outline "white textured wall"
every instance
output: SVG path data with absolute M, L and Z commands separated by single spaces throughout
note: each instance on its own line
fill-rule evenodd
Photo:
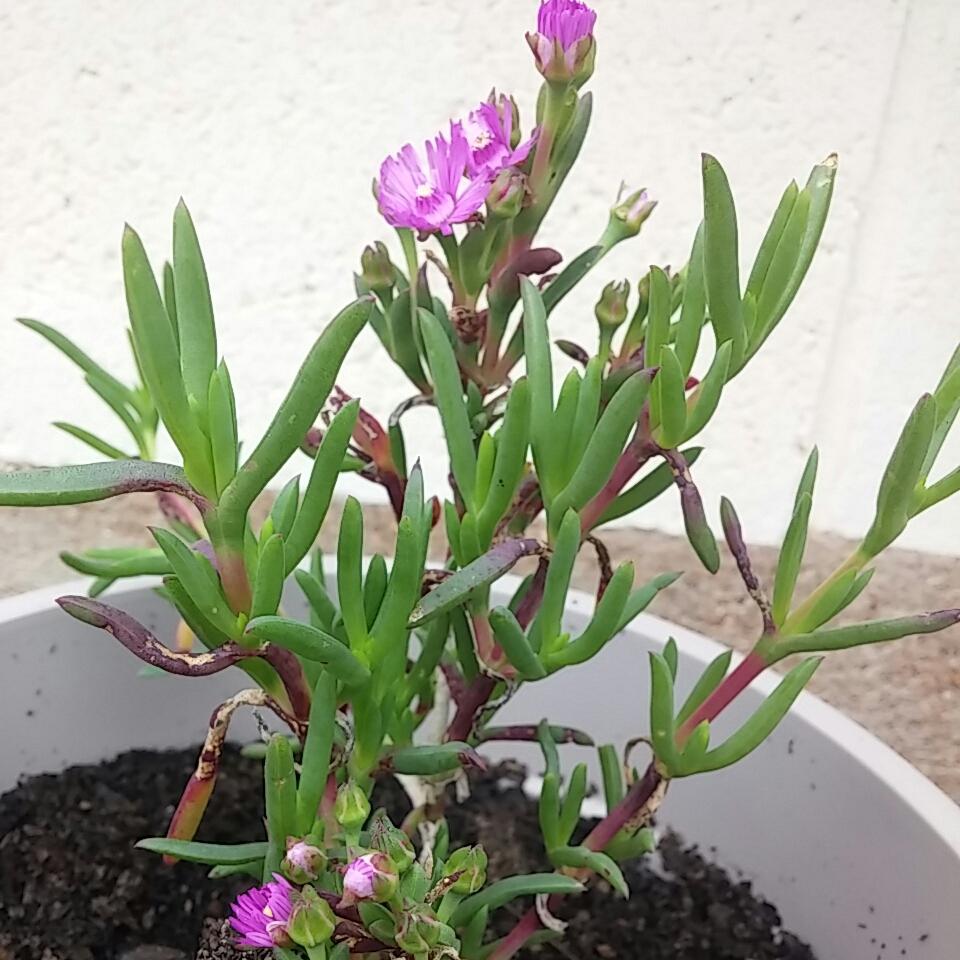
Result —
M 536 2 L 420 0 L 129 3 L 122 0 L 23 0 L 0 8 L 0 459 L 34 461 L 83 460 L 84 448 L 46 425 L 54 418 L 72 419 L 119 440 L 122 435 L 66 362 L 8 318 L 27 314 L 54 323 L 113 368 L 128 369 L 118 246 L 123 221 L 134 223 L 158 263 L 169 247 L 169 215 L 184 194 L 197 221 L 212 280 L 223 349 L 232 367 L 246 437 L 262 429 L 321 324 L 351 296 L 350 274 L 366 241 L 391 233 L 379 219 L 368 188 L 382 157 L 409 139 L 420 140 L 482 98 L 493 84 L 518 96 L 529 122 L 537 81 L 522 34 L 535 18 Z M 662 203 L 640 239 L 620 248 L 556 317 L 557 335 L 592 339 L 592 303 L 601 284 L 621 274 L 636 280 L 650 262 L 681 264 L 699 216 L 699 151 L 716 153 L 729 172 L 740 210 L 745 271 L 783 187 L 833 150 L 841 161 L 832 217 L 801 297 L 758 359 L 728 390 L 696 472 L 714 514 L 720 492 L 735 499 L 750 539 L 773 542 L 784 527 L 797 475 L 812 442 L 820 442 L 823 467 L 814 523 L 853 536 L 868 525 L 878 476 L 902 420 L 919 391 L 933 386 L 960 332 L 955 294 L 960 256 L 960 4 L 951 0 L 600 0 L 594 125 L 578 166 L 544 234 L 571 257 L 598 235 L 619 181 L 646 185 Z M 409 392 L 370 333 L 350 359 L 341 384 L 382 415 Z M 947 505 L 916 524 L 904 541 L 924 549 L 960 554 L 960 506 Z M 414 413 L 428 470 L 437 484 L 444 469 L 432 417 Z M 680 527 L 670 494 L 641 520 L 674 532 Z M 944 466 L 960 461 L 959 441 L 945 450 Z

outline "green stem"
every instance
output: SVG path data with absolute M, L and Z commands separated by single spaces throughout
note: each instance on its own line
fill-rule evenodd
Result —
M 455 237 L 452 233 L 448 235 L 440 233 L 437 237 L 446 258 L 453 285 L 453 295 L 454 305 L 465 304 L 467 300 L 466 293 L 462 279 L 462 272 L 460 254 L 460 248 Z M 410 288 L 415 290 L 415 285 Z
M 249 576 L 245 567 L 243 537 L 226 537 L 218 510 L 214 508 L 202 515 L 202 519 L 218 561 L 219 573 L 225 595 L 234 613 L 249 613 L 252 601 L 252 593 Z
M 412 231 L 408 228 L 397 228 L 397 233 L 399 237 L 403 251 L 409 279 L 409 298 L 411 317 L 411 329 L 416 329 L 418 320 L 418 277 L 419 265 L 415 239 Z
M 843 576 L 851 570 L 859 571 L 873 558 L 865 553 L 861 545 L 820 584 L 790 615 L 784 623 L 780 631 L 783 635 L 791 633 L 827 591 Z
M 540 206 L 542 196 L 548 192 L 550 169 L 550 157 L 559 134 L 564 114 L 564 100 L 568 88 L 566 84 L 556 84 L 547 82 L 543 119 L 538 137 L 530 179 L 530 187 L 533 192 L 536 206 Z
M 601 325 L 600 332 L 598 356 L 604 366 L 606 365 L 610 357 L 614 329 L 606 325 Z

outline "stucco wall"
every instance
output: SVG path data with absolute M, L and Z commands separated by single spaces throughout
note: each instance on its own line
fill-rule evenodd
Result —
M 113 368 L 128 370 L 118 247 L 123 221 L 136 225 L 157 263 L 168 250 L 170 214 L 182 193 L 197 221 L 212 281 L 222 346 L 238 386 L 242 431 L 251 438 L 262 429 L 321 324 L 352 295 L 350 274 L 365 243 L 390 234 L 370 198 L 370 181 L 384 155 L 466 111 L 493 86 L 516 93 L 529 123 L 537 81 L 522 34 L 535 19 L 536 1 L 494 0 L 480 4 L 429 0 L 330 0 L 326 2 L 130 3 L 117 0 L 24 1 L 0 10 L 0 459 L 37 462 L 82 461 L 85 448 L 46 425 L 53 419 L 72 419 L 120 441 L 122 436 L 74 370 L 10 317 L 27 314 L 54 323 Z M 696 470 L 713 513 L 721 492 L 737 502 L 749 539 L 772 543 L 785 525 L 796 479 L 812 442 L 820 442 L 823 466 L 813 522 L 823 529 L 856 536 L 869 522 L 878 476 L 904 416 L 921 390 L 933 387 L 960 333 L 954 294 L 960 260 L 960 5 L 954 0 L 600 0 L 594 129 L 543 237 L 572 257 L 599 234 L 619 182 L 645 184 L 661 205 L 640 239 L 615 251 L 585 290 L 556 314 L 556 335 L 592 341 L 595 291 L 610 278 L 639 276 L 650 262 L 681 264 L 699 217 L 699 151 L 717 154 L 728 171 L 739 205 L 745 271 L 783 187 L 833 150 L 841 155 L 837 192 L 822 246 L 798 302 L 748 371 L 732 385 L 706 438 L 709 450 Z M 343 371 L 342 385 L 383 416 L 410 391 L 369 334 Z M 943 506 L 910 529 L 904 544 L 960 554 L 960 503 Z M 409 419 L 434 484 L 442 480 L 443 461 L 431 413 Z M 670 495 L 640 518 L 644 525 L 679 531 L 675 503 Z M 960 461 L 960 440 L 944 450 L 945 468 Z

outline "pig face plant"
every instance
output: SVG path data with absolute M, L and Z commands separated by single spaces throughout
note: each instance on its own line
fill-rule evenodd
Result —
M 830 622 L 867 588 L 875 559 L 918 514 L 960 489 L 960 469 L 931 481 L 933 465 L 960 406 L 960 354 L 954 355 L 935 390 L 921 397 L 903 428 L 880 485 L 874 522 L 853 555 L 806 597 L 796 596 L 817 472 L 816 450 L 806 463 L 769 595 L 754 574 L 733 504 L 721 501 L 722 532 L 758 614 L 757 644 L 732 671 L 729 651 L 707 666 L 684 702 L 675 702 L 676 644 L 650 656 L 649 765 L 637 770 L 609 744 L 598 747 L 608 813 L 580 842 L 572 842 L 587 787 L 587 766 L 579 763 L 562 786 L 557 744 L 593 742 L 557 717 L 527 726 L 495 726 L 496 709 L 520 687 L 589 661 L 680 575 L 669 572 L 638 586 L 630 562 L 613 569 L 598 531 L 675 488 L 690 544 L 705 568 L 716 572 L 721 556 L 690 468 L 703 451 L 693 443 L 717 410 L 727 383 L 742 373 L 782 320 L 808 271 L 827 217 L 837 166 L 834 156 L 815 166 L 805 186 L 787 186 L 742 288 L 735 206 L 723 168 L 711 155 L 702 161 L 703 217 L 681 271 L 650 266 L 631 301 L 629 282 L 608 284 L 598 296 L 596 344 L 555 343 L 576 364 L 556 391 L 549 317 L 614 246 L 636 237 L 656 206 L 643 189 L 619 198 L 599 239 L 565 263 L 560 251 L 536 245 L 538 232 L 577 158 L 591 117 L 596 13 L 576 0 L 546 0 L 527 39 L 542 80 L 535 122 L 524 127 L 512 97 L 495 94 L 417 149 L 409 144 L 384 160 L 375 182 L 376 203 L 399 240 L 399 264 L 381 241 L 363 251 L 356 299 L 326 324 L 264 434 L 241 459 L 233 381 L 218 352 L 211 293 L 193 221 L 182 202 L 174 213 L 172 258 L 158 279 L 136 232 L 125 230 L 121 257 L 138 383 L 121 383 L 50 326 L 24 320 L 75 362 L 134 438 L 133 454 L 73 424 L 57 424 L 105 457 L 101 462 L 0 476 L 0 504 L 45 506 L 100 500 L 135 491 L 154 491 L 168 526 L 152 528 L 154 549 L 92 550 L 63 560 L 94 579 L 89 596 L 60 597 L 64 612 L 106 632 L 152 668 L 199 678 L 237 665 L 253 685 L 215 708 L 197 765 L 164 838 L 146 838 L 140 846 L 164 856 L 208 863 L 218 875 L 249 874 L 260 884 L 235 901 L 232 920 L 240 945 L 274 948 L 278 957 L 345 958 L 349 954 L 506 960 L 535 939 L 560 934 L 551 909 L 597 875 L 626 895 L 620 863 L 655 848 L 649 824 L 673 780 L 729 766 L 753 751 L 776 727 L 828 651 L 940 630 L 960 620 L 958 609 L 835 627 Z M 450 849 L 445 786 L 484 764 L 477 750 L 490 740 L 539 741 L 546 764 L 539 809 L 543 842 L 554 871 L 486 882 L 486 855 L 480 846 Z M 240 706 L 272 711 L 291 733 L 271 735 L 265 749 L 266 834 L 237 845 L 211 845 L 193 840 L 212 792 L 230 719 Z M 359 502 L 348 498 L 340 522 L 335 590 L 328 587 L 314 542 L 344 471 L 383 486 L 397 519 L 394 555 L 362 562 L 363 518 Z M 337 385 L 338 370 L 368 323 L 414 390 L 383 425 Z M 168 643 L 98 596 L 120 577 L 162 576 L 162 592 L 183 620 L 176 642 Z M 418 405 L 436 408 L 451 464 L 446 495 L 428 497 L 418 462 L 410 463 L 402 418 Z M 761 671 L 800 655 L 754 716 L 722 743 L 712 742 L 711 723 Z M 564 631 L 563 613 L 575 559 L 582 548 L 597 552 L 601 570 L 595 614 L 577 637 Z M 417 803 L 405 823 L 394 823 L 368 799 L 377 777 L 403 774 Z M 299 450 L 313 460 L 307 479 L 287 482 L 259 527 L 250 519 L 253 502 Z M 487 919 L 515 898 L 532 895 L 536 904 L 502 940 L 487 942 Z M 537 564 L 507 605 L 491 606 L 491 586 L 525 556 Z M 309 623 L 286 617 L 281 598 L 291 579 L 309 602 Z M 152 459 L 161 424 L 181 454 L 182 467 Z M 428 564 L 428 538 L 441 522 L 446 532 L 446 560 Z M 440 718 L 440 736 L 426 738 L 426 717 Z

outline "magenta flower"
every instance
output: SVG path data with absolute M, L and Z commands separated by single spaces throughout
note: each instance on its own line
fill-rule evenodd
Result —
M 375 851 L 356 858 L 347 865 L 344 875 L 343 890 L 340 906 L 351 906 L 364 901 L 383 902 L 390 899 L 396 892 L 398 885 L 398 877 L 395 866 L 388 856 L 381 852 Z
M 286 855 L 281 864 L 281 869 L 293 881 L 301 884 L 317 878 L 322 870 L 326 867 L 327 859 L 323 851 L 314 845 L 294 837 L 288 837 L 286 847 Z
M 425 144 L 426 164 L 410 144 L 405 145 L 398 155 L 387 157 L 381 167 L 377 195 L 381 211 L 391 226 L 411 228 L 425 233 L 439 230 L 442 234 L 451 234 L 453 224 L 468 221 L 483 205 L 491 177 L 464 180 L 470 158 L 470 151 L 461 123 L 451 124 L 451 134 L 449 142 L 442 134 Z
M 489 182 L 504 168 L 523 164 L 537 139 L 537 131 L 526 141 L 512 148 L 513 116 L 508 103 L 502 113 L 494 103 L 484 102 L 475 110 L 471 112 L 462 127 L 469 147 L 467 171 L 470 178 L 486 178 Z
M 538 14 L 537 34 L 527 34 L 527 40 L 535 56 L 538 69 L 548 80 L 562 82 L 573 80 L 583 83 L 592 74 L 595 49 L 593 32 L 596 21 L 596 12 L 578 0 L 546 0 L 541 4 Z
M 274 881 L 240 895 L 232 906 L 233 914 L 230 919 L 231 925 L 240 936 L 239 945 L 258 947 L 290 946 L 293 942 L 286 931 L 292 908 L 291 897 L 295 890 L 280 874 L 274 874 Z

